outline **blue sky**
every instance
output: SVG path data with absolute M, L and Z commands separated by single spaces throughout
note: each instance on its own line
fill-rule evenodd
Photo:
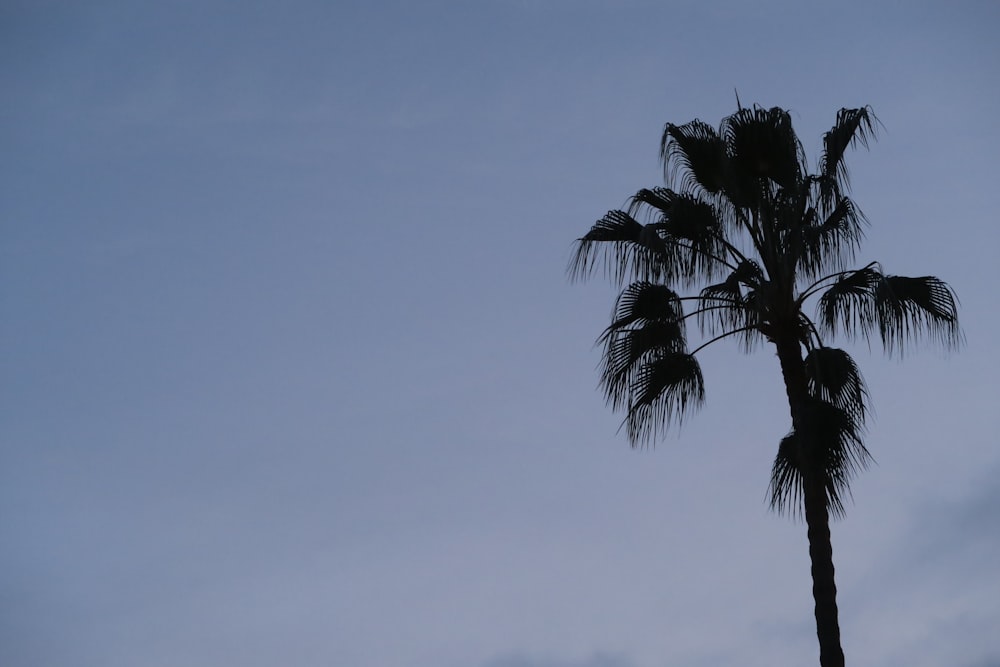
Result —
M 664 122 L 717 121 L 742 102 L 787 107 L 811 156 L 840 107 L 871 104 L 886 128 L 872 150 L 851 156 L 855 198 L 872 223 L 860 261 L 880 260 L 888 273 L 941 276 L 959 292 L 967 346 L 957 355 L 919 348 L 900 362 L 854 345 L 876 403 L 868 443 L 878 463 L 854 483 L 855 504 L 833 530 L 845 649 L 851 665 L 1000 666 L 1000 565 L 1000 468 L 996 291 L 984 277 L 995 261 L 1000 10 L 992 3 L 593 2 L 564 0 L 456 2 L 94 2 L 8 1 L 0 9 L 0 178 L 0 541 L 0 664 L 21 666 L 140 667 L 296 664 L 377 667 L 639 667 L 810 664 L 816 658 L 805 526 L 768 512 L 764 498 L 772 456 L 789 423 L 775 358 L 715 345 L 702 356 L 708 391 L 706 408 L 652 450 L 631 451 L 596 388 L 594 340 L 606 324 L 614 292 L 600 281 L 570 286 L 564 272 L 574 238 L 640 188 L 659 184 L 658 143 Z

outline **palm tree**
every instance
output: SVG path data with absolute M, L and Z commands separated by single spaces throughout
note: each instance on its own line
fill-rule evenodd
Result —
M 610 211 L 579 240 L 569 268 L 571 279 L 585 278 L 601 262 L 620 291 L 610 325 L 598 339 L 603 345 L 601 384 L 611 408 L 625 412 L 623 426 L 633 447 L 647 444 L 703 402 L 704 384 L 696 353 L 717 341 L 733 338 L 748 352 L 765 342 L 775 345 L 791 415 L 791 430 L 779 443 L 770 483 L 770 503 L 779 512 L 803 513 L 807 526 L 821 666 L 843 667 L 829 520 L 842 515 L 849 482 L 871 459 L 862 439 L 868 396 L 859 368 L 846 351 L 825 344 L 836 333 L 880 341 L 890 356 L 925 335 L 950 348 L 961 343 L 955 296 L 949 285 L 932 276 L 911 278 L 886 274 L 877 262 L 849 269 L 863 236 L 865 217 L 848 195 L 847 148 L 874 140 L 879 123 L 870 108 L 841 109 L 831 130 L 825 134 L 817 171 L 811 172 L 787 110 L 741 107 L 715 128 L 699 120 L 664 127 L 660 150 L 667 186 L 639 190 L 625 210 Z M 692 317 L 705 341 L 690 350 L 685 330 Z

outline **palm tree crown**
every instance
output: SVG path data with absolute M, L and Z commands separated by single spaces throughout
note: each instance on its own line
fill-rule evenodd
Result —
M 952 348 L 961 342 L 955 295 L 947 284 L 931 276 L 911 278 L 886 274 L 877 262 L 851 269 L 867 220 L 849 195 L 846 149 L 874 140 L 879 123 L 869 107 L 839 110 L 834 126 L 824 136 L 819 164 L 811 171 L 787 110 L 754 106 L 725 117 L 717 129 L 701 121 L 665 126 L 659 148 L 667 186 L 638 190 L 625 210 L 608 211 L 578 242 L 569 269 L 572 279 L 586 278 L 601 263 L 620 291 L 610 325 L 598 339 L 603 346 L 601 384 L 611 408 L 625 412 L 623 425 L 633 446 L 646 445 L 704 401 L 704 382 L 696 354 L 707 345 L 732 337 L 748 352 L 765 342 L 776 346 L 789 402 L 793 428 L 779 445 L 771 480 L 771 505 L 779 511 L 804 508 L 813 545 L 813 527 L 826 530 L 827 514 L 841 515 L 849 480 L 870 458 L 861 438 L 867 410 L 867 391 L 857 365 L 846 351 L 826 345 L 836 332 L 880 342 L 891 356 L 923 335 Z M 821 625 L 820 596 L 830 597 L 823 622 L 836 628 L 836 647 L 819 627 L 822 664 L 841 664 L 831 560 L 827 588 L 817 592 L 817 624 Z M 692 319 L 704 340 L 691 350 L 687 335 Z M 823 566 L 825 556 L 813 554 L 814 582 Z

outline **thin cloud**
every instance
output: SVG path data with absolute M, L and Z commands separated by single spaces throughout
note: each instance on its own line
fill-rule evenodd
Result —
M 997 667 L 1000 648 L 994 630 L 1000 623 L 1000 612 L 994 602 L 1000 594 L 1000 568 L 994 556 L 1000 547 L 1000 532 L 997 527 L 1000 510 L 1000 489 L 992 481 L 1000 469 L 996 466 L 971 486 L 968 494 L 956 500 L 930 499 L 912 511 L 909 528 L 896 546 L 874 564 L 856 589 L 870 591 L 859 603 L 852 632 L 858 639 L 858 653 L 880 664 L 906 664 L 916 667 L 950 664 L 974 667 Z M 893 618 L 892 624 L 884 624 L 885 618 Z

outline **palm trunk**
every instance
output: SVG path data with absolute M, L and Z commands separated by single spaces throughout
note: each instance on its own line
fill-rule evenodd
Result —
M 840 641 L 840 634 L 836 596 L 835 574 L 832 556 L 832 546 L 825 490 L 821 480 L 807 481 L 804 493 L 805 515 L 807 526 L 813 585 L 814 611 L 820 648 L 820 667 L 844 667 L 845 660 Z
M 804 510 L 807 526 L 817 632 L 820 648 L 820 667 L 844 667 L 845 660 L 841 645 L 833 561 L 825 481 L 822 475 L 822 467 L 808 464 L 810 451 L 800 451 L 799 456 L 803 464 L 803 492 Z M 808 393 L 804 362 L 799 342 L 795 337 L 790 337 L 784 340 L 775 340 L 787 394 L 794 428 L 799 433 L 805 432 L 805 405 Z

